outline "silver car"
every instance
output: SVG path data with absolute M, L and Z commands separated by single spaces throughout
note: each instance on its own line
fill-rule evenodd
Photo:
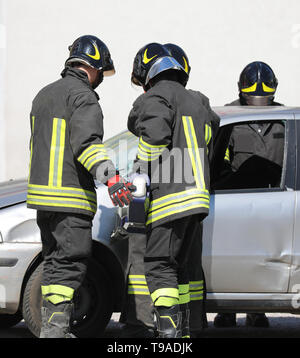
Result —
M 212 168 L 218 168 L 218 164 L 223 161 L 233 126 L 237 124 L 246 124 L 259 121 L 270 122 L 279 121 L 285 125 L 284 159 L 280 183 L 275 187 L 240 189 L 223 189 L 219 186 L 212 192 L 210 214 L 204 221 L 203 260 L 207 290 L 207 312 L 299 312 L 300 272 L 300 218 L 299 192 L 300 188 L 300 167 L 297 163 L 298 153 L 300 154 L 300 108 L 278 107 L 217 107 L 213 109 L 221 116 L 221 126 L 216 140 Z M 36 212 L 26 208 L 26 181 L 19 180 L 0 184 L 0 328 L 10 327 L 24 318 L 33 335 L 38 335 L 40 328 L 40 311 L 41 299 L 40 286 L 42 267 L 41 245 L 39 231 L 35 220 Z M 119 210 L 112 206 L 106 187 L 98 183 L 98 210 L 93 223 L 93 256 L 90 261 L 87 276 L 84 283 L 76 295 L 73 322 L 73 331 L 80 337 L 97 337 L 101 336 L 113 312 L 120 312 L 125 291 L 125 270 L 127 263 L 127 237 L 122 228 L 126 209 Z M 105 142 L 111 150 L 119 148 L 113 159 L 124 176 L 129 172 L 137 149 L 138 139 L 126 131 Z M 215 169 L 213 177 L 218 180 L 219 171 Z

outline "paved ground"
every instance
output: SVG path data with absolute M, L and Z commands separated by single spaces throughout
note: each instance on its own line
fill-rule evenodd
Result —
M 300 338 L 300 316 L 288 314 L 280 314 L 274 313 L 268 315 L 270 323 L 270 327 L 265 329 L 249 328 L 245 327 L 245 314 L 238 314 L 237 327 L 226 329 L 214 328 L 213 321 L 215 314 L 208 314 L 208 319 L 209 327 L 205 330 L 204 337 L 207 338 Z M 25 323 L 21 322 L 15 327 L 2 331 L 0 329 L 0 338 L 33 338 L 33 337 L 27 328 Z M 118 322 L 119 314 L 114 314 L 109 324 L 105 333 L 105 337 L 112 338 L 118 338 L 120 332 L 121 326 Z

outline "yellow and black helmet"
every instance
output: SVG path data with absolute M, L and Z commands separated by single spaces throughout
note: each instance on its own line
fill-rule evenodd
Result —
M 163 46 L 167 49 L 171 56 L 175 58 L 183 68 L 185 73 L 182 77 L 182 83 L 185 87 L 188 81 L 191 68 L 189 62 L 189 60 L 186 54 L 182 48 L 177 45 L 172 43 L 168 43 Z
M 66 65 L 78 62 L 83 63 L 87 65 L 102 71 L 104 76 L 109 76 L 114 74 L 115 70 L 113 62 L 109 51 L 107 45 L 98 38 L 94 36 L 90 35 L 84 35 L 75 40 L 73 44 L 69 48 L 70 53 L 69 57 L 66 61 Z
M 168 51 L 162 44 L 156 43 L 150 43 L 140 49 L 134 58 L 133 69 L 131 77 L 131 82 L 139 86 L 148 87 L 149 81 L 159 74 L 165 71 L 173 69 L 174 70 L 184 71 L 184 68 L 172 57 Z
M 273 100 L 277 88 L 278 82 L 274 73 L 270 66 L 263 62 L 257 61 L 251 63 L 247 65 L 241 73 L 238 84 L 240 95 L 245 98 L 252 97 L 266 97 L 265 100 Z

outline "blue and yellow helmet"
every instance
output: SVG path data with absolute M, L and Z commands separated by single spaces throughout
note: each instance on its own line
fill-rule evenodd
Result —
M 150 43 L 140 49 L 134 58 L 133 69 L 131 77 L 131 82 L 139 86 L 148 87 L 149 81 L 161 73 L 168 70 L 173 70 L 184 71 L 184 69 L 170 54 L 168 50 L 160 43 Z

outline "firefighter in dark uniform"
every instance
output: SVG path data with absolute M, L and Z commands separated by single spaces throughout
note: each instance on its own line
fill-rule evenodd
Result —
M 115 72 L 109 51 L 105 44 L 95 36 L 86 35 L 77 39 L 69 49 L 70 53 L 65 65 L 61 79 L 43 88 L 33 100 L 31 113 L 30 168 L 28 184 L 27 206 L 37 210 L 37 222 L 41 232 L 42 252 L 44 261 L 41 292 L 43 296 L 41 338 L 63 338 L 72 337 L 70 330 L 70 321 L 74 293 L 82 283 L 87 269 L 87 261 L 91 253 L 91 236 L 92 220 L 97 209 L 97 202 L 95 190 L 94 178 L 108 186 L 110 196 L 114 204 L 122 206 L 129 203 L 132 198 L 131 192 L 134 188 L 119 175 L 109 157 L 102 142 L 103 134 L 103 115 L 98 102 L 99 98 L 94 90 L 102 81 L 104 76 L 110 75 Z
M 129 246 L 128 287 L 127 297 L 122 315 L 121 320 L 125 325 L 122 332 L 122 337 L 153 337 L 155 328 L 153 320 L 153 305 L 146 282 L 144 271 L 144 257 L 146 245 L 146 234 L 130 234 Z M 207 324 L 205 309 L 205 283 L 201 260 L 202 252 L 202 240 L 194 240 L 188 261 L 189 279 L 189 289 L 190 297 L 189 308 L 191 312 L 190 323 L 191 337 L 195 337 L 201 334 L 202 330 Z M 171 56 L 175 58 L 184 69 L 188 76 L 181 76 L 182 85 L 186 86 L 191 69 L 188 58 L 183 49 L 174 44 L 167 44 L 163 46 L 167 49 Z M 212 131 L 206 133 L 206 139 L 208 145 L 213 139 L 219 126 L 219 118 L 211 109 L 208 98 L 200 92 L 189 90 L 202 105 L 210 112 L 212 120 L 211 125 Z M 128 128 L 135 136 L 140 137 L 139 119 L 141 111 L 143 107 L 143 94 L 135 103 L 128 119 Z M 202 223 L 200 223 L 201 234 L 202 236 Z
M 277 122 L 270 123 L 259 122 L 250 124 L 234 126 L 226 153 L 225 160 L 225 166 L 230 169 L 231 173 L 227 176 L 226 184 L 222 183 L 222 188 L 240 188 L 261 187 L 278 186 L 280 182 L 282 168 L 284 148 L 284 124 Z M 278 82 L 273 71 L 270 66 L 259 61 L 248 64 L 241 73 L 238 84 L 239 88 L 239 99 L 229 104 L 231 106 L 280 106 L 283 105 L 274 101 L 274 96 L 277 88 Z M 269 327 L 268 319 L 264 313 L 254 313 L 246 315 L 246 323 L 249 326 L 262 327 Z M 214 324 L 217 327 L 228 327 L 236 325 L 236 315 L 233 313 L 220 313 L 215 317 Z
M 205 133 L 210 133 L 212 117 L 210 113 L 194 94 L 185 89 L 183 84 L 188 75 L 184 69 L 161 44 L 153 43 L 145 46 L 136 54 L 132 76 L 132 82 L 143 87 L 146 93 L 138 98 L 133 106 L 131 116 L 136 116 L 139 129 L 139 145 L 137 157 L 134 167 L 135 171 L 148 174 L 150 178 L 150 201 L 146 220 L 147 236 L 144 263 L 146 283 L 153 303 L 159 337 L 171 338 L 189 336 L 189 305 L 190 297 L 188 272 L 186 263 L 193 240 L 201 240 L 201 222 L 209 213 L 209 171 L 208 148 L 210 144 L 206 142 Z
M 189 284 L 190 300 L 189 304 L 190 314 L 190 329 L 191 337 L 196 337 L 201 336 L 202 331 L 207 325 L 207 321 L 205 308 L 206 292 L 204 273 L 202 267 L 202 240 L 193 240 L 188 259 Z M 216 113 L 211 110 L 209 100 L 205 95 L 198 91 L 189 90 L 189 92 L 194 95 L 196 99 L 205 107 L 210 114 L 211 120 L 209 128 L 207 127 L 210 130 L 205 132 L 205 139 L 209 150 L 208 154 L 210 160 L 213 152 L 211 149 L 219 127 L 220 119 Z M 172 57 L 174 57 L 181 65 L 189 76 L 190 74 L 191 68 L 186 54 L 181 47 L 170 43 L 164 45 L 167 49 Z M 187 81 L 189 77 L 183 83 L 184 87 L 187 85 Z M 201 238 L 202 236 L 202 221 L 201 223 Z

